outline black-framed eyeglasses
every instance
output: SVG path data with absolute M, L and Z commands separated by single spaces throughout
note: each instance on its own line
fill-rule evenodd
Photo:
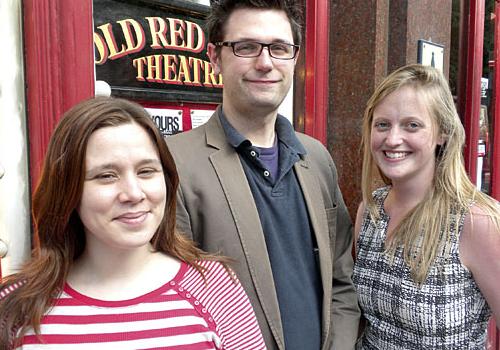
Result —
M 222 42 L 216 42 L 215 45 L 220 47 L 224 46 L 231 47 L 234 55 L 238 57 L 251 58 L 260 56 L 264 47 L 268 47 L 269 55 L 274 58 L 285 60 L 294 59 L 299 49 L 299 45 L 279 42 L 269 43 L 263 43 L 255 41 L 226 41 Z

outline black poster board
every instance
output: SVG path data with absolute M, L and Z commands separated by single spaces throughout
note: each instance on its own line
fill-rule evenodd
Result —
M 94 30 L 94 41 L 96 80 L 106 81 L 111 87 L 112 95 L 139 100 L 149 100 L 175 102 L 220 103 L 222 98 L 222 76 L 214 74 L 206 53 L 207 37 L 204 31 L 204 20 L 209 10 L 208 6 L 180 0 L 93 0 Z

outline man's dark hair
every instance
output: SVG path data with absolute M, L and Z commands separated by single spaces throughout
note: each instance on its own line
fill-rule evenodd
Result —
M 290 22 L 294 41 L 294 44 L 301 45 L 301 13 L 300 8 L 296 1 L 292 0 L 211 0 L 211 11 L 207 19 L 206 26 L 209 42 L 213 43 L 223 41 L 224 37 L 224 28 L 230 15 L 237 9 L 245 8 L 252 9 L 272 9 L 281 10 L 285 12 Z

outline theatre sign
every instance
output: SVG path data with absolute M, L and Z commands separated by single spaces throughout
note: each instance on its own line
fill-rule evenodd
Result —
M 206 53 L 207 38 L 203 26 L 208 7 L 180 0 L 172 1 L 163 0 L 146 1 L 94 0 L 94 39 L 96 74 L 96 80 L 103 80 L 111 86 L 113 95 L 132 98 L 136 100 L 150 100 L 179 102 L 183 101 L 201 103 L 220 102 L 222 90 L 222 76 L 214 74 Z

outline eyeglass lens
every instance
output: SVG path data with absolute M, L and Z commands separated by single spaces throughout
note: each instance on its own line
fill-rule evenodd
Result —
M 238 42 L 233 44 L 233 48 L 235 55 L 243 57 L 255 57 L 260 55 L 262 50 L 264 46 L 268 47 L 271 57 L 285 59 L 293 58 L 295 49 L 292 45 L 284 43 L 272 43 L 267 45 L 256 42 Z

